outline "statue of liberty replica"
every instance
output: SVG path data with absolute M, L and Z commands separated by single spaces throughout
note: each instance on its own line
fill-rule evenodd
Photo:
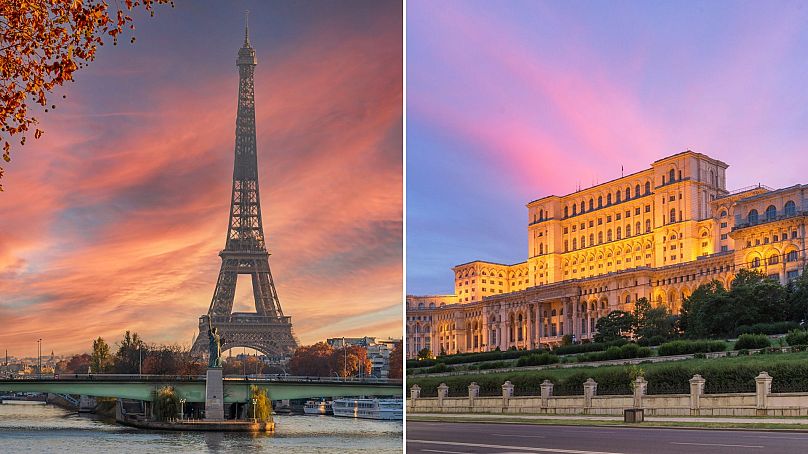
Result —
M 221 355 L 221 345 L 223 341 L 219 333 L 218 328 L 213 327 L 211 321 L 211 317 L 208 315 L 208 324 L 209 328 L 208 332 L 209 338 L 209 357 L 208 368 L 222 368 Z

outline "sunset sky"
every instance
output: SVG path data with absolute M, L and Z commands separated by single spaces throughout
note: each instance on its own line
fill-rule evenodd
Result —
M 220 264 L 218 253 L 225 244 L 232 170 L 238 75 L 234 60 L 243 41 L 244 9 L 250 9 L 250 40 L 257 53 L 256 109 L 262 204 L 271 267 L 284 312 L 292 317 L 296 334 L 305 344 L 336 336 L 401 336 L 402 254 L 402 11 L 398 2 L 352 1 L 329 2 L 205 1 L 176 0 L 176 8 L 158 7 L 154 18 L 135 16 L 137 42 L 101 47 L 96 63 L 76 74 L 76 82 L 56 91 L 57 109 L 40 117 L 45 136 L 16 151 L 3 181 L 6 191 L 0 194 L 0 347 L 15 356 L 36 355 L 36 340 L 43 337 L 43 351 L 67 354 L 90 350 L 93 337 L 102 336 L 113 345 L 126 329 L 138 332 L 148 342 L 190 345 L 197 330 L 198 318 L 208 310 Z M 235 310 L 254 311 L 248 278 L 239 284 Z
M 513 264 L 527 259 L 527 202 L 551 194 L 562 195 L 619 177 L 623 165 L 627 174 L 648 168 L 654 160 L 689 149 L 728 162 L 727 189 L 761 183 L 777 188 L 807 182 L 808 148 L 808 6 L 805 2 L 544 1 L 407 1 L 407 294 L 452 293 L 451 266 L 477 259 Z

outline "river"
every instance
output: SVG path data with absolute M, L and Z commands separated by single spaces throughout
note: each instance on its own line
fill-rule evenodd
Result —
M 271 435 L 255 435 L 240 433 L 170 432 L 139 430 L 67 411 L 52 405 L 16 404 L 0 404 L 0 452 L 51 453 L 57 452 L 102 453 L 161 453 L 276 452 L 284 454 L 301 453 L 364 453 L 383 454 L 403 452 L 403 422 L 358 420 L 328 416 L 275 416 L 277 432 Z

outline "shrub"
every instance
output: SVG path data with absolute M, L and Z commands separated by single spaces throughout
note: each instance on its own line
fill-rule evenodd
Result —
M 437 364 L 427 369 L 426 368 L 426 373 L 438 373 L 447 372 L 450 368 L 444 363 L 439 363 Z
M 808 345 L 808 331 L 800 330 L 792 330 L 785 338 L 789 346 Z
M 723 341 L 696 340 L 696 341 L 677 340 L 663 344 L 658 349 L 658 355 L 660 356 L 679 355 L 697 353 L 704 353 L 721 351 L 725 351 L 728 345 Z
M 621 359 L 642 358 L 651 356 L 652 352 L 650 348 L 640 346 L 631 342 L 620 347 L 615 346 L 609 347 L 606 351 L 585 353 L 578 356 L 577 358 L 579 362 L 595 362 L 600 361 Z
M 517 364 L 518 367 L 531 366 L 553 364 L 557 363 L 560 361 L 558 356 L 547 352 L 539 354 L 533 354 L 521 357 L 518 361 Z
M 764 334 L 768 335 L 783 334 L 799 328 L 799 324 L 797 322 L 789 321 L 782 321 L 784 322 L 766 323 L 759 323 L 752 325 L 742 325 L 735 329 L 735 334 L 739 336 L 745 334 Z
M 491 361 L 489 362 L 480 363 L 480 364 L 476 366 L 476 369 L 481 370 L 495 369 L 499 369 L 508 367 L 508 363 L 504 361 Z M 470 368 L 475 366 L 469 366 Z
M 771 343 L 769 339 L 766 335 L 762 334 L 742 334 L 738 339 L 735 344 L 734 349 L 758 349 L 770 347 Z

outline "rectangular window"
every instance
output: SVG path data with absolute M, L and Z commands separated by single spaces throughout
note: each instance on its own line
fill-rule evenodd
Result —
M 670 202 L 674 202 L 676 200 L 674 195 L 670 195 L 672 196 L 669 196 L 669 200 Z
M 796 279 L 799 275 L 799 271 L 797 270 L 789 270 L 791 271 L 787 271 L 787 280 L 790 281 Z
M 611 215 L 607 215 L 606 220 L 607 223 L 612 221 L 612 219 Z
M 727 222 L 721 222 L 720 227 L 722 228 L 726 228 L 727 226 Z
M 722 245 L 721 248 L 721 252 L 727 252 L 728 250 L 728 246 L 726 245 Z
M 645 205 L 645 212 L 648 213 L 651 211 L 651 205 Z
M 641 211 L 640 207 L 636 207 L 635 210 L 635 215 L 640 215 Z
M 589 223 L 589 227 L 591 227 L 589 228 L 594 227 L 594 221 L 590 220 Z
M 568 227 L 564 227 L 563 232 L 564 234 L 568 234 Z
M 631 216 L 631 214 L 630 210 L 627 210 L 625 213 L 625 217 L 627 218 Z
M 603 219 L 602 218 L 598 218 L 598 225 L 602 225 L 603 221 Z
M 616 220 L 620 220 L 622 219 L 622 215 L 619 213 L 617 213 L 615 217 Z
M 728 234 L 721 234 L 721 240 L 727 240 L 728 238 Z

